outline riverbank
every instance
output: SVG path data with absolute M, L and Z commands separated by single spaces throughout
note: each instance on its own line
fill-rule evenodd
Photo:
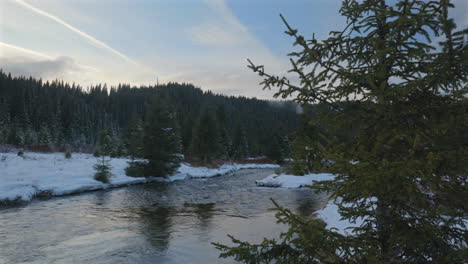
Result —
M 334 174 L 324 173 L 320 173 L 316 174 L 308 174 L 301 176 L 285 174 L 273 174 L 264 179 L 256 181 L 257 186 L 265 187 L 288 188 L 296 188 L 307 187 L 305 186 L 310 185 L 315 181 L 319 181 L 330 180 L 334 178 Z
M 256 185 L 261 187 L 278 188 L 301 188 L 313 185 L 315 181 L 320 181 L 333 180 L 334 176 L 333 174 L 325 173 L 319 173 L 315 174 L 307 174 L 302 176 L 283 174 L 273 174 L 263 179 L 256 181 Z M 328 228 L 334 228 L 338 232 L 343 235 L 347 233 L 349 228 L 361 225 L 362 223 L 362 219 L 357 219 L 356 224 L 342 219 L 335 201 L 334 200 L 330 200 L 321 207 L 323 208 L 314 213 L 326 223 Z
M 217 242 L 231 246 L 231 240 L 225 234 L 231 234 L 240 240 L 252 243 L 260 243 L 264 237 L 279 239 L 280 233 L 288 230 L 286 225 L 276 223 L 275 213 L 267 209 L 273 207 L 271 199 L 277 201 L 294 212 L 309 215 L 323 205 L 323 197 L 305 189 L 270 189 L 256 187 L 255 182 L 273 173 L 274 169 L 245 169 L 223 176 L 197 180 L 188 180 L 165 183 L 139 184 L 131 186 L 25 203 L 25 205 L 0 209 L 0 263 L 90 263 L 97 264 L 120 263 L 183 263 L 206 263 L 233 264 L 233 259 L 218 259 L 220 253 L 210 242 Z
M 82 192 L 113 188 L 134 184 L 138 184 L 157 181 L 171 181 L 184 180 L 194 178 L 202 178 L 219 176 L 243 169 L 260 168 L 276 168 L 280 166 L 272 164 L 224 164 L 218 168 L 194 167 L 187 163 L 183 163 L 176 173 L 166 178 L 138 178 L 126 176 L 124 170 L 128 165 L 129 158 L 111 158 L 110 161 L 112 175 L 110 184 L 105 184 L 93 179 L 95 172 L 92 166 L 97 163 L 97 158 L 90 154 L 77 153 L 73 153 L 70 159 L 65 158 L 64 153 L 40 153 L 26 152 L 23 156 L 19 156 L 15 153 L 0 153 L 0 201 L 30 201 L 36 197 L 45 196 L 59 196 L 73 194 Z

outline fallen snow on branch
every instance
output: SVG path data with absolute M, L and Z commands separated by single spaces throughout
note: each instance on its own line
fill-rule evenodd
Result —
M 73 153 L 71 159 L 66 159 L 63 153 L 57 153 L 47 154 L 26 152 L 23 157 L 18 156 L 14 153 L 0 153 L 0 200 L 22 200 L 27 201 L 32 199 L 36 195 L 43 193 L 50 195 L 64 195 L 94 190 L 110 188 L 132 184 L 142 183 L 154 181 L 169 181 L 184 180 L 194 178 L 203 178 L 224 175 L 241 169 L 260 168 L 277 168 L 279 165 L 267 164 L 226 164 L 217 169 L 202 167 L 193 167 L 185 163 L 182 164 L 177 173 L 167 178 L 138 178 L 126 176 L 124 170 L 128 165 L 129 159 L 123 158 L 111 158 L 110 161 L 112 177 L 110 184 L 105 184 L 93 179 L 95 172 L 93 165 L 97 163 L 97 158 L 89 154 L 85 154 Z

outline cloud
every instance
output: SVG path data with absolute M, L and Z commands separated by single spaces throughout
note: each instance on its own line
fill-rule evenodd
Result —
M 458 27 L 458 29 L 462 29 L 468 27 L 468 2 L 465 0 L 456 0 L 452 2 L 455 6 L 455 8 L 449 9 L 449 16 L 453 18 L 454 18 L 455 21 Z
M 4 8 L 11 17 L 0 23 L 5 30 L 4 38 L 0 39 L 0 67 L 15 74 L 28 75 L 45 79 L 61 79 L 65 81 L 78 83 L 85 87 L 89 85 L 104 82 L 113 86 L 120 82 L 135 85 L 155 84 L 157 77 L 160 82 L 172 81 L 193 83 L 205 90 L 232 95 L 256 96 L 262 98 L 271 98 L 272 91 L 263 91 L 258 84 L 262 79 L 246 67 L 246 59 L 250 58 L 257 63 L 266 65 L 271 73 L 280 73 L 289 68 L 288 61 L 284 58 L 278 58 L 244 25 L 235 16 L 224 1 L 212 0 L 198 2 L 185 17 L 179 17 L 180 11 L 176 4 L 169 6 L 157 2 L 147 5 L 152 7 L 146 8 L 145 3 L 116 5 L 76 2 L 70 5 L 57 1 L 31 5 L 29 1 L 15 0 Z M 132 54 L 136 61 L 111 47 L 117 44 Z M 66 17 L 67 22 L 52 14 L 68 14 L 71 10 L 75 13 Z M 81 17 L 81 13 L 96 19 L 91 22 Z M 126 12 L 133 13 L 138 19 L 133 16 L 122 16 Z M 6 41 L 19 47 L 7 44 L 2 46 L 1 41 Z M 107 39 L 105 43 L 95 38 Z M 24 17 L 18 21 L 14 17 Z M 128 59 L 136 63 L 128 63 Z M 119 23 L 112 22 L 118 19 Z
M 68 81 L 83 81 L 88 83 L 95 82 L 102 73 L 99 69 L 86 65 L 80 64 L 73 58 L 69 56 L 62 56 L 54 57 L 44 53 L 29 49 L 1 42 L 0 43 L 0 68 L 5 72 L 9 72 L 16 76 L 33 76 L 37 78 L 52 80 L 56 79 Z
M 172 75 L 168 78 L 164 78 L 163 81 L 173 80 L 174 81 L 191 83 L 205 90 L 210 90 L 215 93 L 219 93 L 227 95 L 240 95 L 248 97 L 256 97 L 262 99 L 271 99 L 275 91 L 263 90 L 259 83 L 263 79 L 247 69 L 243 72 L 239 71 L 226 71 L 223 69 L 209 69 L 207 70 L 192 71 L 182 72 Z
M 5 72 L 11 72 L 16 75 L 31 76 L 35 76 L 46 79 L 60 78 L 62 76 L 73 74 L 78 74 L 85 70 L 75 62 L 72 58 L 68 57 L 59 57 L 54 59 L 44 59 L 40 60 L 12 58 L 6 58 L 2 59 L 2 67 Z
M 216 45 L 229 46 L 238 45 L 242 40 L 240 39 L 238 33 L 236 36 L 235 32 L 230 32 L 226 31 L 226 25 L 219 25 L 212 23 L 205 23 L 190 27 L 187 31 L 192 41 L 198 44 L 207 45 Z
M 104 43 L 105 42 L 100 41 L 86 33 L 67 23 L 61 19 L 55 16 L 33 6 L 27 3 L 22 0 L 16 0 L 17 3 L 26 8 L 36 13 L 53 20 L 69 29 L 70 30 L 78 34 L 86 39 L 96 46 L 100 47 L 120 57 L 128 62 L 133 63 L 131 64 L 139 65 L 139 63 L 133 60 L 127 56 L 111 47 Z
M 199 60 L 196 64 L 198 67 L 196 71 L 193 70 L 193 66 L 188 68 L 178 68 L 177 72 L 168 76 L 167 79 L 191 82 L 204 88 L 220 93 L 229 94 L 240 94 L 245 96 L 249 96 L 263 98 L 271 98 L 275 91 L 266 91 L 258 84 L 263 80 L 247 67 L 247 58 L 252 59 L 255 63 L 266 65 L 269 71 L 276 74 L 287 74 L 287 71 L 290 67 L 289 62 L 286 57 L 280 59 L 276 56 L 244 25 L 239 20 L 232 12 L 224 0 L 206 0 L 205 2 L 210 10 L 210 16 L 202 18 L 198 24 L 192 25 L 185 31 L 188 38 L 192 43 L 207 47 L 200 47 L 208 52 L 192 59 Z
M 16 46 L 2 42 L 0 42 L 0 57 L 4 57 L 11 56 L 11 54 L 16 52 L 20 54 L 23 53 L 23 54 L 27 54 L 31 56 L 36 57 L 48 59 L 52 59 L 52 57 L 42 53 L 28 49 Z M 8 53 L 7 50 L 11 50 Z
M 255 46 L 259 47 L 260 42 L 251 34 L 246 26 L 245 26 L 236 18 L 228 7 L 224 0 L 206 0 L 205 2 L 212 11 L 210 18 L 199 24 L 191 27 L 187 31 L 192 41 L 199 44 L 210 45 L 229 46 L 244 45 Z M 260 48 L 265 49 L 265 46 Z

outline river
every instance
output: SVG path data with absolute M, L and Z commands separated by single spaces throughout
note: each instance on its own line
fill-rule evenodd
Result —
M 236 263 L 231 259 L 218 259 L 219 252 L 212 246 L 211 242 L 230 243 L 225 234 L 231 234 L 238 238 L 252 242 L 260 242 L 263 237 L 277 237 L 286 227 L 275 223 L 274 212 L 266 210 L 272 207 L 270 197 L 292 210 L 308 217 L 322 205 L 324 198 L 307 189 L 276 189 L 255 187 L 255 180 L 261 179 L 272 173 L 272 170 L 251 169 L 213 178 L 129 186 L 105 191 L 90 192 L 72 196 L 60 197 L 44 200 L 36 200 L 22 206 L 0 209 L 0 263 L 124 263 Z

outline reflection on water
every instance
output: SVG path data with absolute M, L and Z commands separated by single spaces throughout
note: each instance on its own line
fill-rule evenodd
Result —
M 258 188 L 254 182 L 271 174 L 272 170 L 245 170 L 232 175 L 208 179 L 130 186 L 125 188 L 89 193 L 80 195 L 33 202 L 25 206 L 0 210 L 0 264 L 7 263 L 233 263 L 232 260 L 218 259 L 219 252 L 211 246 L 211 242 L 230 243 L 225 234 L 231 234 L 243 240 L 259 243 L 263 237 L 277 236 L 285 227 L 276 224 L 274 213 L 266 210 L 272 206 L 271 198 L 305 216 L 310 216 L 319 206 L 321 197 L 316 196 L 309 190 L 278 189 Z
M 148 240 L 153 246 L 153 247 L 159 251 L 164 252 L 168 249 L 169 245 L 170 233 L 170 229 L 172 225 L 171 220 L 171 214 L 175 214 L 172 208 L 160 207 L 154 210 L 142 209 L 140 212 L 140 217 L 139 219 L 142 223 L 142 233 L 147 234 L 152 234 L 148 236 Z

